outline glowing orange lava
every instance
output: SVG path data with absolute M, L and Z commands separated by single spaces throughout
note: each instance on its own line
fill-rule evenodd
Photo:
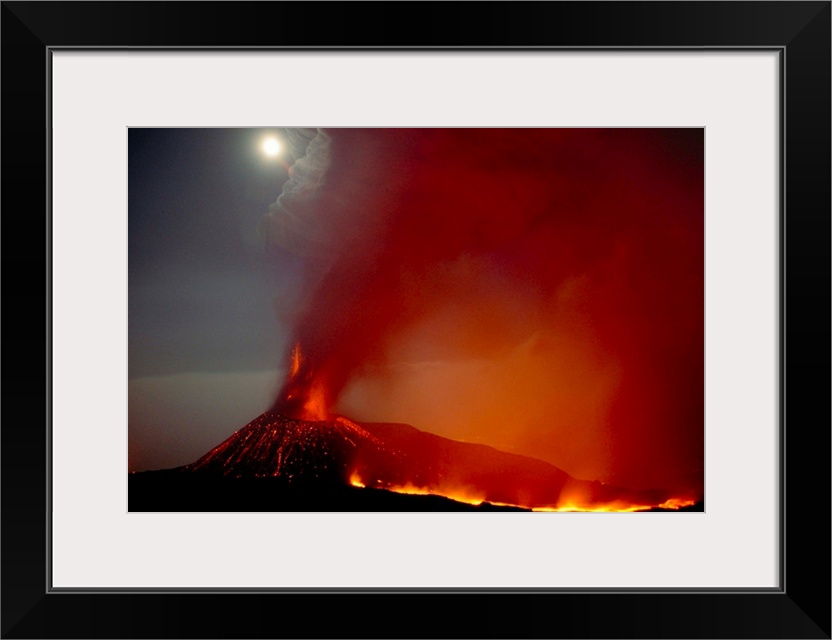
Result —
M 487 500 L 483 494 L 467 488 L 422 487 L 409 483 L 402 485 L 375 483 L 376 488 L 402 494 L 415 495 L 433 495 L 447 498 L 460 502 L 477 506 L 487 502 L 493 505 L 507 507 L 516 507 L 537 512 L 572 512 L 595 513 L 621 513 L 645 511 L 657 507 L 664 509 L 677 510 L 681 508 L 695 504 L 695 500 L 685 499 L 670 499 L 660 504 L 631 504 L 621 501 L 602 504 L 584 504 L 572 499 L 567 499 L 553 506 L 533 507 Z M 349 478 L 349 483 L 354 487 L 365 488 L 367 485 L 358 473 L 354 471 Z
M 533 511 L 546 512 L 631 512 L 644 511 L 656 505 L 630 505 L 620 502 L 594 506 L 590 505 L 580 505 L 568 502 L 554 507 L 544 507 L 534 508 Z
M 678 499 L 674 498 L 666 501 L 657 506 L 661 508 L 668 509 L 679 509 L 683 507 L 691 506 L 695 504 L 695 500 L 689 499 Z
M 302 418 L 311 421 L 325 420 L 330 417 L 327 398 L 325 389 L 322 384 L 316 382 L 311 385 L 303 405 Z
M 361 480 L 359 475 L 354 471 L 350 477 L 349 481 L 351 485 L 360 488 L 364 488 L 365 484 Z
M 564 512 L 632 512 L 645 511 L 654 508 L 658 508 L 670 510 L 677 510 L 683 507 L 691 506 L 695 504 L 695 500 L 672 498 L 660 504 L 631 504 L 621 501 L 596 505 L 588 504 L 583 504 L 578 501 L 570 500 L 559 502 L 557 506 L 553 507 L 548 507 L 534 508 L 533 511 Z
M 300 369 L 301 357 L 300 345 L 296 344 L 292 352 L 290 371 L 289 375 L 290 379 L 294 379 L 297 375 Z
M 331 416 L 329 409 L 330 404 L 325 386 L 321 381 L 314 379 L 313 373 L 305 362 L 300 345 L 296 344 L 292 350 L 289 367 L 289 376 L 285 387 L 283 401 L 290 408 L 289 413 L 297 418 L 312 421 L 328 420 Z
M 474 505 L 478 505 L 485 501 L 484 496 L 472 491 L 464 489 L 446 489 L 448 488 L 437 489 L 425 487 L 419 487 L 408 483 L 404 485 L 383 486 L 384 489 L 398 493 L 414 495 L 434 495 L 449 498 L 456 501 Z M 505 506 L 514 506 L 512 505 L 502 505 Z

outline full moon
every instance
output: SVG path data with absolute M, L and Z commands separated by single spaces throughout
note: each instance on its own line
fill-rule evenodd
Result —
M 269 137 L 264 140 L 262 144 L 262 148 L 267 157 L 276 157 L 280 154 L 282 147 L 281 143 L 278 139 L 273 137 Z

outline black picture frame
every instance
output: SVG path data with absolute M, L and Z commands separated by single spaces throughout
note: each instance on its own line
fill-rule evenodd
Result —
M 830 618 L 830 308 L 830 2 L 657 2 L 366 3 L 162 2 L 2 2 L 2 339 L 2 547 L 2 627 L 3 638 L 368 637 L 778 638 L 830 638 Z M 705 50 L 764 49 L 779 51 L 781 79 L 781 322 L 781 584 L 776 590 L 748 590 L 447 592 L 437 591 L 293 592 L 61 593 L 50 590 L 48 573 L 49 483 L 50 314 L 49 88 L 51 51 L 66 47 L 104 49 L 137 47 L 194 49 L 268 47 L 291 48 L 555 48 L 656 49 L 680 47 Z M 273 29 L 275 15 L 286 28 Z

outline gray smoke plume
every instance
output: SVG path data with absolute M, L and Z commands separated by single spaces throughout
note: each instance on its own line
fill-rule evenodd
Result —
M 319 198 L 320 188 L 324 185 L 330 164 L 330 137 L 321 129 L 286 129 L 283 136 L 291 154 L 296 160 L 289 168 L 289 178 L 284 184 L 280 195 L 270 207 L 261 224 L 261 236 L 267 249 L 279 247 L 300 254 L 319 252 L 325 236 L 321 227 L 321 217 L 314 214 Z

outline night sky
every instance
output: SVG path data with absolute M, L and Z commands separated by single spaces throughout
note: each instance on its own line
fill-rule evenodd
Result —
M 641 488 L 665 488 L 702 498 L 704 456 L 704 132 L 700 129 L 380 129 L 289 130 L 277 129 L 129 129 L 129 463 L 131 471 L 188 464 L 269 407 L 287 408 L 286 395 L 319 389 L 330 408 L 354 419 L 405 422 L 429 432 L 545 459 L 577 477 Z M 294 346 L 300 345 L 300 390 L 283 386 Z M 282 153 L 270 158 L 261 146 L 270 135 L 281 141 Z

